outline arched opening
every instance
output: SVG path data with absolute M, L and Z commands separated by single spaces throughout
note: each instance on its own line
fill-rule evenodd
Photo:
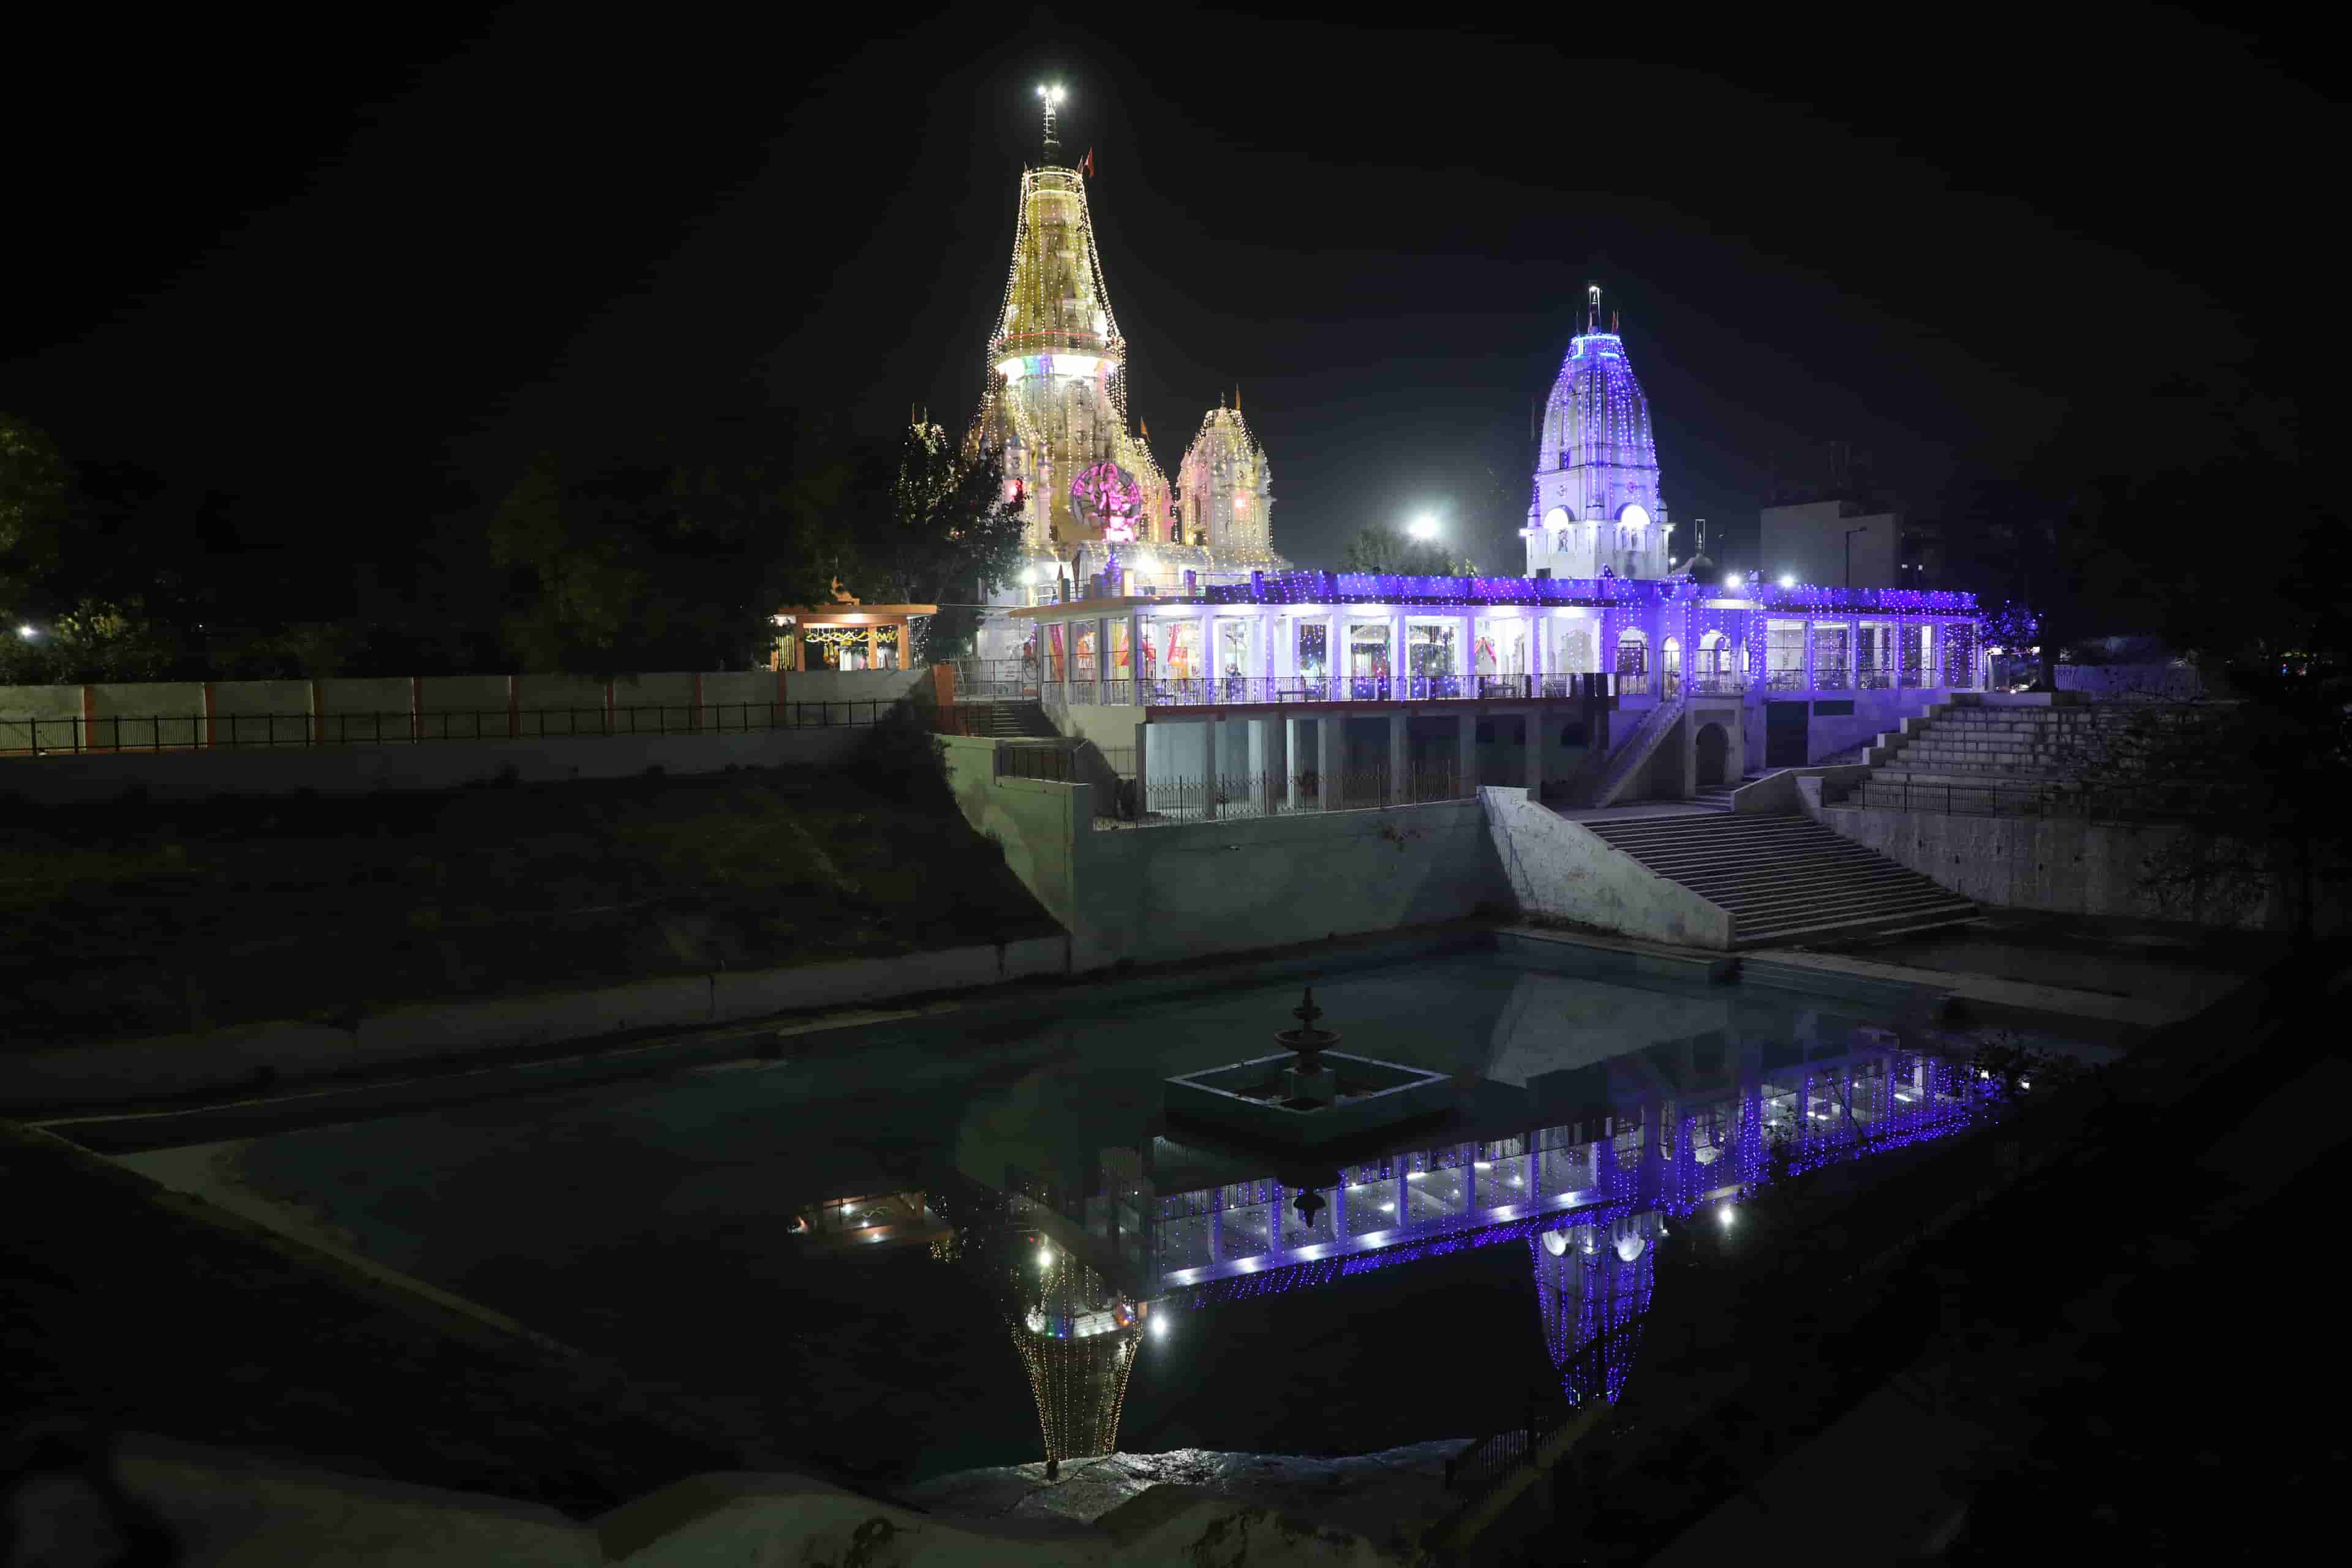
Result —
M 1661 649 L 1661 667 L 1664 681 L 1664 695 L 1670 699 L 1679 694 L 1681 686 L 1682 666 L 1682 646 L 1677 638 L 1670 637 L 1664 640 Z
M 1621 634 L 1616 648 L 1614 665 L 1620 694 L 1643 694 L 1648 690 L 1648 647 L 1645 635 L 1639 628 L 1627 628 Z
M 1696 783 L 1701 787 L 1726 784 L 1729 741 L 1727 733 L 1721 724 L 1709 722 L 1702 726 L 1696 738 Z
M 1703 693 L 1712 693 L 1736 689 L 1736 671 L 1731 659 L 1731 645 L 1726 634 L 1718 629 L 1703 633 L 1692 672 L 1696 683 L 1694 689 Z

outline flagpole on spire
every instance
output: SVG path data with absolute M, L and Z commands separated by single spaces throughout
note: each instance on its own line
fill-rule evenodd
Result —
M 1056 124 L 1056 109 L 1064 95 L 1064 89 L 1058 84 L 1049 86 L 1041 84 L 1035 90 L 1044 106 L 1044 156 L 1046 165 L 1058 164 L 1061 154 Z

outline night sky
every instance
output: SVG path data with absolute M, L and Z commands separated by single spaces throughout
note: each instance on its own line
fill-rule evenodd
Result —
M 1202 411 L 1235 387 L 1274 463 L 1276 546 L 1321 565 L 1356 527 L 1436 507 L 1483 565 L 1516 572 L 1534 409 L 1548 391 L 1591 277 L 1604 283 L 1651 400 L 1677 540 L 1701 517 L 1723 561 L 1738 561 L 1776 463 L 1793 475 L 1830 438 L 1871 450 L 1881 479 L 1917 508 L 1958 470 L 1995 469 L 2166 376 L 2240 363 L 2260 382 L 2287 383 L 2316 263 L 2298 238 L 2335 117 L 2294 73 L 2320 57 L 2315 41 L 2217 32 L 2166 12 L 2113 12 L 2098 33 L 2069 34 L 2060 7 L 2020 14 L 1769 9 L 1731 29 L 1703 10 L 1594 31 L 1558 10 L 1530 31 L 1383 32 L 1150 7 L 1149 33 L 1107 37 L 1092 9 L 967 8 L 857 40 L 824 31 L 850 10 L 514 6 L 475 19 L 431 9 L 60 19 L 11 42 L 42 94 L 14 97 L 0 407 L 47 427 L 74 459 L 132 459 L 227 492 L 237 542 L 382 554 L 437 514 L 482 510 L 552 437 L 632 431 L 753 380 L 784 405 L 834 408 L 881 437 L 918 405 L 960 433 L 971 411 L 1009 251 L 1018 169 L 1037 149 L 1034 84 L 1062 80 L 1068 153 L 1096 153 L 1093 205 L 1113 306 L 1130 343 L 1133 405 L 1171 472 Z

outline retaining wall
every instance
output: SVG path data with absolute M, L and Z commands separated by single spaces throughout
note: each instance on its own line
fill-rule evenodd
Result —
M 1681 947 L 1728 950 L 1732 942 L 1732 915 L 1684 886 L 1661 876 L 1589 830 L 1529 799 L 1526 789 L 1482 787 L 1480 801 L 1500 865 L 1520 911 L 1528 915 L 1575 921 L 1630 936 Z
M 1798 785 L 1804 810 L 1843 837 L 1875 850 L 1970 900 L 1991 906 L 2108 917 L 2181 920 L 2185 911 L 2162 910 L 2138 885 L 2147 857 L 2182 831 L 2166 825 L 2113 823 L 2074 818 L 1953 815 L 1822 805 L 1821 779 L 1805 778 Z M 2263 929 L 2276 925 L 2283 911 L 2274 905 L 2241 921 L 2201 922 Z
M 944 738 L 950 784 L 968 822 L 1003 845 L 1009 867 L 1071 936 L 1073 968 L 1088 970 L 1125 960 L 1162 963 L 1459 918 L 1507 902 L 1508 894 L 1476 801 L 1192 823 L 1097 828 L 1090 784 L 994 777 L 992 739 Z
M 54 1108 L 158 1100 L 249 1084 L 263 1068 L 284 1083 L 411 1062 L 443 1062 L 456 1055 L 591 1041 L 645 1030 L 693 1028 L 797 1012 L 984 986 L 1069 970 L 1068 943 L 1054 935 L 1002 944 L 943 949 L 893 957 L 676 977 L 605 989 L 457 1004 L 403 1006 L 361 1018 L 354 1026 L 285 1022 L 0 1057 L 0 1106 Z

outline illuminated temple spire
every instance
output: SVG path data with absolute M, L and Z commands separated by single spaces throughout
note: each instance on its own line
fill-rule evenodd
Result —
M 1120 1411 L 1139 1341 L 1146 1308 L 1124 1300 L 1095 1270 L 1066 1250 L 1042 1239 L 1034 1254 L 1016 1249 L 1013 1268 L 1018 1313 L 1007 1324 L 1032 1388 L 1047 1458 L 1064 1460 L 1116 1452 Z
M 1576 578 L 1598 577 L 1604 568 L 1619 577 L 1663 578 L 1667 571 L 1669 530 L 1659 486 L 1659 468 L 1646 397 L 1632 372 L 1621 335 L 1603 327 L 1599 283 L 1586 289 L 1585 330 L 1574 337 L 1543 414 L 1526 537 L 1528 573 Z
M 989 383 L 969 441 L 1003 453 L 1007 483 L 1024 498 L 1032 555 L 1060 555 L 1087 540 L 1155 539 L 1169 515 L 1170 484 L 1142 441 L 1129 431 L 1125 393 L 1127 347 L 1112 313 L 1088 207 L 1086 173 L 1064 163 L 1055 112 L 1065 95 L 1058 86 L 1037 89 L 1045 109 L 1044 164 L 1022 174 L 1012 255 L 1003 307 L 986 343 Z

